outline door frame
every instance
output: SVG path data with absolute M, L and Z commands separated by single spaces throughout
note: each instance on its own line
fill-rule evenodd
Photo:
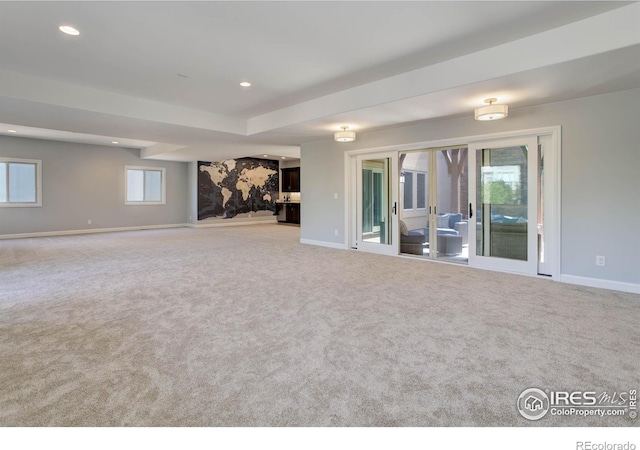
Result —
M 404 144 L 365 148 L 344 152 L 344 227 L 345 233 L 344 242 L 347 248 L 350 248 L 353 223 L 351 215 L 353 196 L 351 189 L 351 163 L 355 164 L 353 157 L 358 154 L 392 151 L 400 152 L 435 147 L 445 147 L 464 143 L 468 145 L 474 142 L 496 139 L 516 137 L 535 134 L 546 147 L 545 152 L 545 189 L 547 193 L 545 205 L 545 218 L 549 219 L 545 232 L 545 238 L 548 244 L 548 249 L 545 253 L 547 270 L 546 275 L 559 282 L 561 271 L 561 179 L 561 125 L 545 127 L 449 138 L 436 140 L 420 141 Z M 334 193 L 334 200 L 338 200 L 338 194 Z

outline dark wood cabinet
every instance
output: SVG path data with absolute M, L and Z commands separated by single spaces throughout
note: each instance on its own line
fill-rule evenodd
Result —
M 300 167 L 294 168 L 288 168 L 282 169 L 282 192 L 300 192 Z
M 284 202 L 286 203 L 278 202 L 277 205 L 278 209 L 279 221 L 285 223 L 300 224 L 300 203 L 292 203 Z
M 291 223 L 300 224 L 300 204 L 295 204 L 291 203 L 285 205 L 286 211 L 285 215 L 287 223 Z

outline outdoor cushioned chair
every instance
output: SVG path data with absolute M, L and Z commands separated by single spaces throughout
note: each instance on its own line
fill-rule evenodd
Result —
M 423 250 L 425 241 L 425 237 L 423 234 L 414 232 L 409 232 L 404 221 L 400 220 L 400 252 L 410 254 L 423 255 Z

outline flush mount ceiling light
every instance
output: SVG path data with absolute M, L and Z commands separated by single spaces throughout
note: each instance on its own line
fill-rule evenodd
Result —
M 119 144 L 119 141 L 114 141 L 110 142 L 113 144 Z
M 60 27 L 59 25 L 59 30 L 66 34 L 74 36 L 77 36 L 81 33 L 77 29 L 71 26 L 67 25 L 61 25 Z
M 6 130 L 10 133 L 17 133 L 17 131 L 12 129 Z
M 240 86 L 245 87 L 250 87 L 251 85 L 251 83 L 246 81 L 242 81 L 244 82 L 240 82 Z
M 346 130 L 350 127 L 346 126 L 341 126 L 342 131 L 341 131 L 334 133 L 334 140 L 338 142 L 351 142 L 355 140 L 356 138 L 356 133 L 352 131 L 348 131 Z
M 485 100 L 485 103 L 488 103 L 488 106 L 485 106 L 475 109 L 475 120 L 484 121 L 501 119 L 507 117 L 508 113 L 508 105 L 495 105 L 492 104 L 498 100 L 495 98 L 490 98 Z

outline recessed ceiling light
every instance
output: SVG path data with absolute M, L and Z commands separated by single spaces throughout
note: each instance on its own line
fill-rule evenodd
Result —
M 10 133 L 17 133 L 17 131 L 12 129 L 6 130 Z
M 245 87 L 250 87 L 252 83 L 244 81 L 240 83 L 240 86 Z
M 266 154 L 264 154 L 263 157 L 268 157 L 268 155 Z
M 77 29 L 71 26 L 67 25 L 61 25 L 60 27 L 59 25 L 59 30 L 66 34 L 74 36 L 78 36 L 80 33 Z
M 119 141 L 114 141 L 110 142 L 113 144 L 119 144 Z
M 285 159 L 287 158 L 283 156 L 282 158 L 281 156 L 281 159 Z

